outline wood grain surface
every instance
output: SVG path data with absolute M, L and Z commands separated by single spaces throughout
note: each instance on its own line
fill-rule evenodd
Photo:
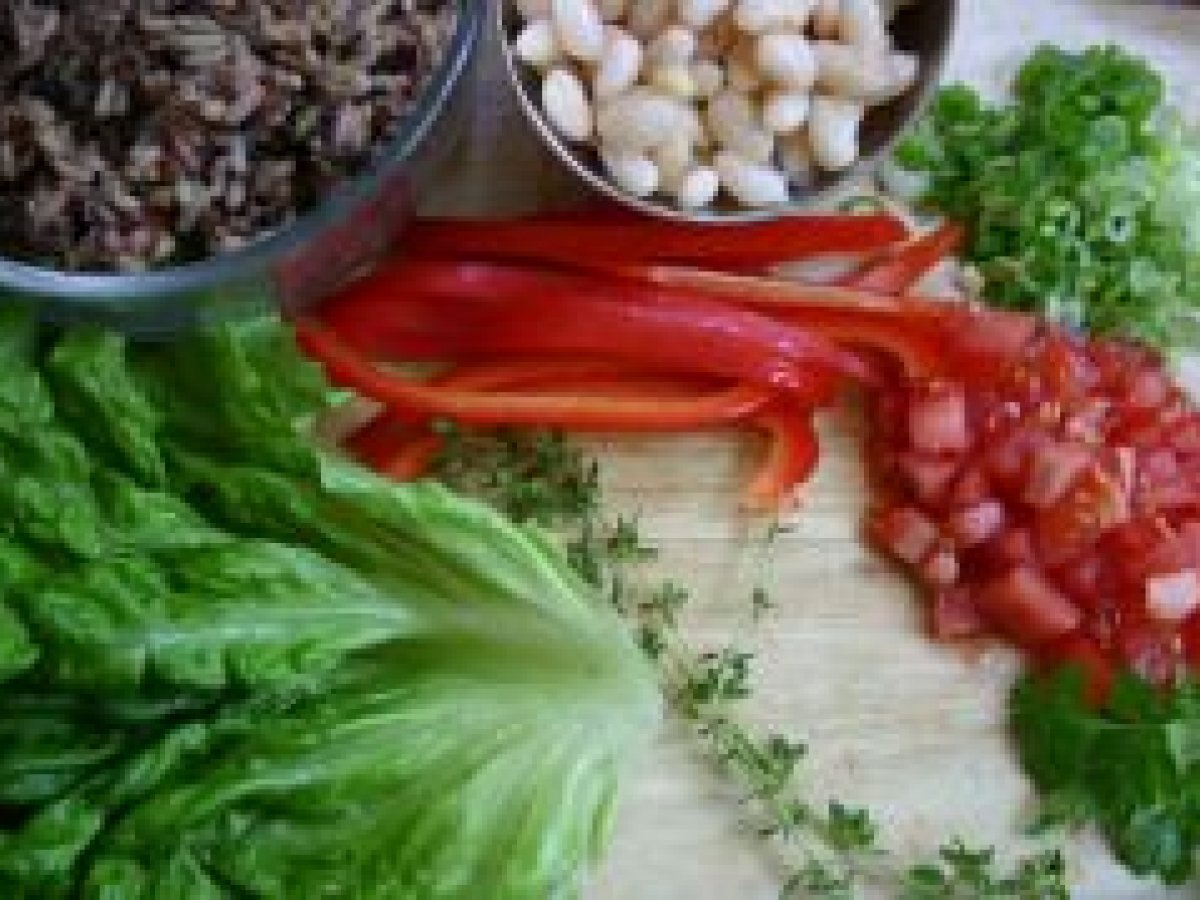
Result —
M 789 522 L 795 529 L 777 540 L 764 560 L 764 523 L 738 515 L 736 490 L 760 448 L 727 436 L 596 441 L 614 509 L 639 515 L 645 532 L 664 548 L 657 567 L 696 590 L 685 626 L 697 645 L 736 643 L 754 652 L 758 692 L 745 711 L 748 719 L 805 739 L 811 747 L 803 782 L 814 798 L 833 796 L 877 810 L 886 843 L 905 858 L 927 856 L 952 835 L 1015 853 L 1033 798 L 1014 761 L 1003 725 L 1005 694 L 1017 664 L 1005 651 L 990 651 L 973 659 L 931 644 L 922 634 L 916 597 L 890 566 L 863 546 L 858 536 L 865 500 L 858 444 L 859 423 L 852 411 L 839 411 L 822 421 L 822 467 Z M 629 777 L 611 854 L 595 878 L 590 900 L 772 900 L 778 895 L 777 862 L 742 831 L 736 799 L 679 726 L 671 724 Z M 1173 99 L 1200 121 L 1200 11 L 1157 4 L 1065 0 L 963 0 L 963 18 L 947 73 L 997 93 L 1035 43 L 1045 40 L 1073 46 L 1115 40 L 1148 57 L 1171 78 Z M 575 199 L 577 186 L 539 147 L 508 100 L 492 48 L 481 64 L 471 134 L 440 179 L 432 210 L 462 213 L 530 210 Z M 1156 885 L 1134 882 L 1113 864 L 1097 840 L 1086 837 L 1070 848 L 1075 895 L 1082 900 L 1143 900 L 1200 895 L 1200 889 L 1171 893 Z M 778 606 L 756 623 L 751 613 L 751 590 L 763 578 Z

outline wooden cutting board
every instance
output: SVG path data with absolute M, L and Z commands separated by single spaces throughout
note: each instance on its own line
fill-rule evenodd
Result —
M 788 524 L 795 527 L 764 552 L 765 523 L 738 515 L 736 493 L 760 448 L 727 436 L 597 441 L 614 510 L 638 514 L 645 533 L 663 547 L 658 568 L 693 588 L 696 598 L 686 617 L 686 630 L 698 646 L 736 644 L 755 653 L 756 696 L 745 709 L 747 719 L 806 740 L 811 753 L 802 770 L 805 787 L 815 799 L 834 796 L 876 811 L 888 845 L 905 858 L 927 857 L 951 836 L 1014 853 L 1034 799 L 1015 762 L 1003 726 L 1006 691 L 1017 666 L 1010 654 L 995 650 L 970 660 L 923 637 L 916 596 L 887 563 L 858 540 L 865 499 L 856 417 L 846 410 L 822 421 L 822 467 Z M 671 724 L 628 779 L 611 854 L 597 875 L 590 896 L 594 900 L 769 900 L 778 896 L 778 862 L 742 832 L 736 800 L 683 728 Z M 998 94 L 1019 63 L 1039 40 L 1074 46 L 1114 40 L 1148 57 L 1170 78 L 1174 101 L 1200 121 L 1200 11 L 1150 3 L 1115 3 L 1098 0 L 963 0 L 962 22 L 947 74 Z M 471 133 L 440 179 L 434 210 L 465 213 L 530 210 L 576 198 L 578 188 L 528 133 L 505 93 L 493 47 L 481 66 Z M 1127 878 L 1093 837 L 1072 847 L 1071 864 L 1077 897 L 1086 900 L 1146 900 L 1197 895 L 1198 890 L 1175 893 Z M 762 581 L 778 606 L 755 623 L 750 590 Z

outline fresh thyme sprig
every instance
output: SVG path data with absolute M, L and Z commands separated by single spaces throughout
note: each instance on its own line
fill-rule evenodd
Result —
M 798 789 L 798 768 L 808 752 L 804 743 L 779 733 L 756 734 L 739 720 L 736 706 L 753 695 L 753 654 L 731 646 L 697 652 L 685 641 L 678 622 L 691 594 L 674 580 L 656 582 L 645 574 L 645 564 L 657 557 L 657 548 L 647 543 L 635 517 L 604 518 L 599 466 L 560 433 L 512 430 L 482 434 L 446 428 L 447 441 L 436 471 L 450 485 L 488 501 L 517 521 L 534 521 L 563 532 L 572 565 L 628 618 L 642 647 L 659 665 L 666 693 L 678 715 L 691 724 L 715 761 L 741 789 L 754 831 L 797 859 L 786 867 L 780 899 L 854 900 L 865 883 L 884 887 L 900 900 L 1064 900 L 1068 898 L 1062 857 L 1056 850 L 1020 861 L 1012 874 L 1000 874 L 992 850 L 971 850 L 958 841 L 943 845 L 934 861 L 904 869 L 879 846 L 878 829 L 868 811 L 832 801 L 822 808 L 808 803 Z M 761 563 L 765 571 L 772 547 L 791 529 L 775 521 L 768 526 Z M 751 592 L 755 621 L 774 604 L 761 583 Z

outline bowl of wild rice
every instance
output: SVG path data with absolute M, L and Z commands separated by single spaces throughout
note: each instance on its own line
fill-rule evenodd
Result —
M 302 304 L 328 290 L 383 252 L 411 215 L 415 197 L 454 135 L 458 91 L 479 33 L 484 0 L 4 0 L 0 6 L 0 270 L 0 292 L 38 301 L 53 316 L 83 317 L 146 330 L 168 330 L 200 318 L 267 303 Z

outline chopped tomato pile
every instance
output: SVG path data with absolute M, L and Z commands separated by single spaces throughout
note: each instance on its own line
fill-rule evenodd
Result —
M 1087 672 L 1094 697 L 1104 695 L 1115 671 L 1128 668 L 1156 683 L 1168 684 L 1187 667 L 1200 668 L 1200 417 L 1153 353 L 1124 343 L 1088 341 L 1048 327 L 1031 341 L 1020 362 L 994 384 L 969 387 L 950 380 L 916 380 L 874 396 L 871 459 L 883 499 L 868 528 L 878 543 L 907 566 L 930 592 L 933 633 L 949 639 L 996 633 L 1010 639 L 1046 665 L 1073 661 Z
M 348 442 L 362 460 L 400 479 L 421 477 L 439 452 L 438 419 L 475 427 L 534 425 L 578 431 L 673 432 L 733 426 L 765 434 L 768 448 L 745 493 L 747 506 L 767 510 L 786 502 L 811 475 L 819 457 L 812 415 L 852 383 L 867 388 L 874 426 L 869 455 L 879 492 L 867 531 L 929 590 L 932 632 L 943 639 L 1003 636 L 1047 666 L 1071 661 L 1085 669 L 1094 699 L 1104 697 L 1115 672 L 1127 668 L 1163 685 L 1189 666 L 1200 671 L 1200 418 L 1153 353 L 1129 344 L 1086 341 L 1026 316 L 908 297 L 914 283 L 958 245 L 962 231 L 951 225 L 911 239 L 887 217 L 830 216 L 758 225 L 732 243 L 680 232 L 673 224 L 602 216 L 595 221 L 572 217 L 493 224 L 454 222 L 418 225 L 408 250 L 296 325 L 299 339 L 335 381 L 383 404 L 383 412 Z M 859 255 L 850 273 L 831 284 L 805 284 L 752 274 L 774 262 L 829 253 Z M 393 363 L 438 362 L 446 367 L 430 379 L 400 374 Z

